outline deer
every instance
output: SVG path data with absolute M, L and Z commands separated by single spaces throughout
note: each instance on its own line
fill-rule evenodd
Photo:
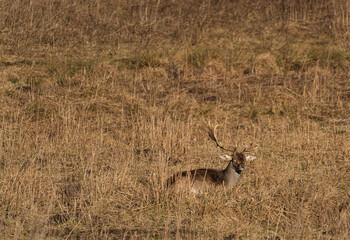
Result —
M 239 180 L 244 169 L 246 161 L 252 161 L 257 157 L 250 155 L 246 155 L 246 154 L 255 150 L 252 142 L 249 147 L 240 152 L 237 151 L 237 147 L 232 149 L 228 149 L 222 146 L 217 139 L 216 132 L 217 125 L 213 126 L 208 121 L 207 128 L 207 132 L 210 139 L 216 143 L 216 146 L 225 151 L 231 154 L 224 154 L 219 157 L 223 159 L 229 161 L 229 162 L 225 169 L 221 170 L 205 168 L 191 170 L 189 171 L 178 172 L 166 180 L 166 187 L 172 191 L 170 192 L 181 193 L 185 192 L 196 195 L 202 193 L 209 187 L 215 187 L 222 186 L 228 188 L 235 186 Z

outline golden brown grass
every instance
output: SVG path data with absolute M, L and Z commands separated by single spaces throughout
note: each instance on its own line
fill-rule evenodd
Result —
M 122 1 L 5 1 L 0 2 L 0 187 L 0 239 L 69 239 L 73 238 L 121 239 L 350 239 L 350 90 L 349 1 L 191 1 L 136 1 L 129 3 Z M 237 187 L 207 193 L 200 197 L 184 196 L 169 198 L 163 193 L 163 183 L 173 172 L 200 167 L 223 168 L 226 164 L 217 157 L 220 152 L 201 129 L 206 120 L 220 124 L 218 131 L 220 140 L 226 145 L 244 147 L 254 140 L 258 144 L 257 159 L 248 166 Z

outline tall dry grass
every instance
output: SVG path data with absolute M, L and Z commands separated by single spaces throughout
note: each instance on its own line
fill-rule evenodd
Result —
M 349 1 L 203 1 L 132 1 L 31 1 L 0 1 L 0 104 L 0 239 L 72 239 L 76 238 L 121 239 L 349 239 L 350 178 L 349 75 Z M 199 196 L 179 196 L 171 199 L 164 194 L 163 183 L 173 172 L 200 167 L 223 168 L 226 163 L 216 157 L 221 153 L 208 138 L 202 128 L 207 119 L 220 124 L 218 131 L 220 140 L 227 145 L 242 148 L 254 140 L 259 147 L 256 160 L 248 166 L 238 185 L 232 189 L 222 189 Z

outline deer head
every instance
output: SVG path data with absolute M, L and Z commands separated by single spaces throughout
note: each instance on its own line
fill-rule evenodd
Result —
M 252 142 L 249 147 L 244 148 L 243 152 L 239 152 L 238 153 L 237 148 L 231 149 L 224 148 L 221 143 L 218 142 L 216 135 L 216 131 L 217 125 L 214 126 L 209 123 L 211 122 L 208 122 L 207 127 L 207 131 L 210 138 L 210 139 L 214 141 L 218 147 L 225 151 L 229 151 L 232 154 L 228 154 L 222 155 L 219 157 L 225 160 L 232 161 L 233 167 L 237 170 L 243 170 L 245 166 L 245 162 L 254 160 L 257 157 L 250 155 L 246 156 L 246 154 L 255 150 L 255 149 Z

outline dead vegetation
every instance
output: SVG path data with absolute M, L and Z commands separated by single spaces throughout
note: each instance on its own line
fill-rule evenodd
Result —
M 176 239 L 349 239 L 350 159 L 350 90 L 349 1 L 191 1 L 132 1 L 43 1 L 7 1 L 0 2 L 0 186 L 0 238 L 29 239 L 61 238 L 132 239 Z M 170 200 L 162 193 L 164 181 L 176 171 L 198 168 L 222 168 L 227 164 L 218 158 L 220 152 L 210 141 L 202 128 L 206 120 L 220 124 L 220 139 L 234 148 L 247 146 L 253 137 L 259 146 L 256 160 L 247 167 L 237 186 L 233 190 L 210 192 L 201 197 L 180 197 Z

